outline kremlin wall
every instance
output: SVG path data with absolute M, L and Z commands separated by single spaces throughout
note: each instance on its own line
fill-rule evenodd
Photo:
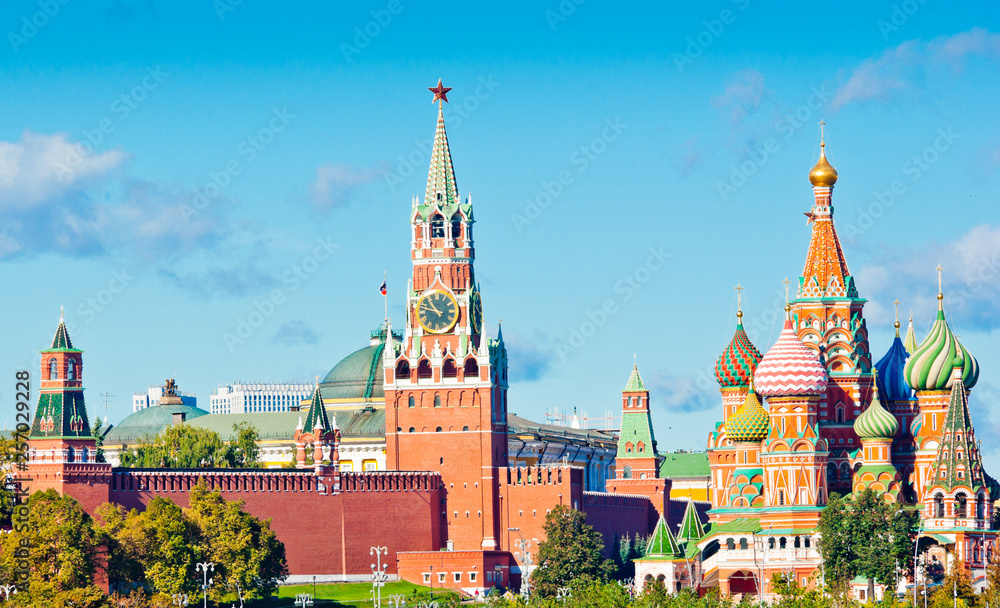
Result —
M 42 351 L 41 390 L 29 442 L 29 490 L 54 488 L 79 500 L 89 513 L 106 501 L 141 509 L 156 495 L 186 505 L 188 490 L 199 482 L 245 504 L 250 514 L 267 519 L 286 549 L 292 580 L 369 580 L 372 546 L 389 547 L 389 573 L 410 581 L 474 592 L 520 585 L 542 540 L 545 515 L 558 504 L 579 509 L 602 535 L 609 555 L 616 537 L 650 536 L 647 555 L 636 561 L 638 587 L 660 579 L 670 590 L 719 588 L 723 593 L 771 595 L 770 578 L 780 572 L 811 588 L 821 581 L 816 525 L 830 494 L 873 489 L 887 501 L 920 509 L 923 529 L 937 547 L 972 568 L 992 558 L 997 534 L 992 528 L 994 501 L 1000 498 L 1000 486 L 985 472 L 968 409 L 968 394 L 978 380 L 979 366 L 947 324 L 939 277 L 938 316 L 929 334 L 919 343 L 911 322 L 904 341 L 897 318 L 893 347 L 874 364 L 861 298 L 835 230 L 832 192 L 838 178 L 822 142 L 819 160 L 809 175 L 814 197 L 807 217 L 811 238 L 802 275 L 787 290 L 784 325 L 778 339 L 762 356 L 744 330 L 739 306 L 734 336 L 716 363 L 722 419 L 708 432 L 706 483 L 698 490 L 699 472 L 657 449 L 652 422 L 651 395 L 634 366 L 623 390 L 619 433 L 546 428 L 509 413 L 507 352 L 501 327 L 494 338 L 483 334 L 482 293 L 474 271 L 473 204 L 459 196 L 442 109 L 448 90 L 439 84 L 433 91 L 439 110 L 425 196 L 413 199 L 408 215 L 413 274 L 406 290 L 406 316 L 395 330 L 389 318 L 372 336 L 372 345 L 341 362 L 364 373 L 328 376 L 298 411 L 257 414 L 264 442 L 296 461 L 296 469 L 132 469 L 94 462 L 95 447 L 83 397 L 83 361 L 61 321 L 50 348 Z M 165 397 L 160 404 L 135 413 L 107 434 L 110 453 L 145 433 L 162 431 L 167 423 L 231 426 L 235 419 L 203 415 Z M 346 378 L 360 383 L 355 392 L 341 392 Z M 670 469 L 683 473 L 675 486 Z M 518 540 L 531 540 L 527 555 Z

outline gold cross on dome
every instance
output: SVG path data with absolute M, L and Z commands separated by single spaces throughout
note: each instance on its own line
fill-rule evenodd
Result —
M 743 288 L 740 284 L 733 288 L 737 291 L 738 297 L 738 310 L 741 311 L 741 301 L 742 291 L 746 288 Z
M 786 304 L 790 303 L 789 302 L 789 289 L 790 281 L 787 277 L 781 282 L 784 284 L 785 290 L 785 296 Z
M 936 268 L 936 269 L 938 276 L 938 281 L 939 293 L 943 293 L 942 284 L 942 273 L 943 269 L 941 265 L 939 264 Z
M 899 321 L 899 311 L 900 301 L 897 299 L 893 301 L 893 302 L 895 309 L 895 322 L 898 323 Z
M 818 122 L 821 129 L 821 144 L 825 144 L 825 120 L 820 119 L 822 120 Z

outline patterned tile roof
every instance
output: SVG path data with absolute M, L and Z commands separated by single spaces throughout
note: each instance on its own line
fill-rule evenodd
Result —
M 971 389 L 978 382 L 979 370 L 978 362 L 958 340 L 947 323 L 943 310 L 943 295 L 939 293 L 939 305 L 936 320 L 927 336 L 907 361 L 904 372 L 908 384 L 916 391 L 939 391 L 951 388 L 952 378 L 952 369 L 955 361 L 962 361 L 963 367 L 962 380 L 966 388 Z
M 678 479 L 689 478 L 707 478 L 711 476 L 711 471 L 707 452 L 692 452 L 688 453 L 678 452 L 665 453 L 659 469 L 660 478 Z
M 761 354 L 751 342 L 745 331 L 741 319 L 737 325 L 736 331 L 730 343 L 718 359 L 715 371 L 716 378 L 722 388 L 726 388 L 750 386 L 754 372 L 761 358 Z
M 754 375 L 754 384 L 759 394 L 765 397 L 804 395 L 819 395 L 827 389 L 827 371 L 815 353 L 798 339 L 790 319 L 786 317 L 784 327 L 776 342 L 761 360 Z
M 425 195 L 424 205 L 430 205 L 435 204 L 439 207 L 451 206 L 459 204 L 459 198 L 456 180 L 443 115 L 443 107 L 439 105 L 439 111 Z
M 623 392 L 631 392 L 644 391 L 646 390 L 635 364 L 630 375 L 625 388 Z
M 668 524 L 661 514 L 648 543 L 646 549 L 646 556 L 653 557 L 672 557 L 681 556 L 682 552 L 678 544 L 671 533 Z
M 932 480 L 930 485 L 939 485 L 949 492 L 957 487 L 968 487 L 974 491 L 987 485 L 981 457 L 969 411 L 967 393 L 960 382 L 963 371 L 962 362 L 958 360 L 952 371 L 951 395 L 941 434 L 941 440 L 938 450 L 937 460 L 932 468 Z
M 732 442 L 756 442 L 763 441 L 767 436 L 769 425 L 769 414 L 762 406 L 755 392 L 751 387 L 741 408 L 726 421 L 726 435 Z
M 324 406 L 320 387 L 317 385 L 308 411 L 303 424 L 303 432 L 310 432 L 318 426 L 325 432 L 331 430 L 331 426 L 327 411 Z

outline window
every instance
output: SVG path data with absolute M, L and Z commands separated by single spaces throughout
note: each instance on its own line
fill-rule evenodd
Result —
M 783 506 L 784 504 L 785 506 L 785 491 L 783 490 L 779 490 L 779 505 Z
M 448 378 L 453 378 L 457 377 L 457 368 L 455 362 L 451 359 L 447 359 L 444 363 L 442 373 L 443 377 Z
M 435 432 L 442 432 L 443 430 L 444 429 L 440 426 L 437 426 Z
M 795 548 L 801 548 L 801 541 L 800 537 L 796 536 L 794 539 L 793 546 Z
M 844 411 L 842 407 L 838 407 L 836 411 L 836 422 L 839 423 L 843 423 L 844 421 Z
M 626 453 L 632 453 L 633 451 L 633 445 L 631 442 L 627 442 L 625 448 L 626 446 Z
M 731 550 L 735 549 L 735 544 L 734 539 L 730 538 L 729 537 L 726 541 L 726 549 Z
M 431 238 L 444 238 L 445 236 L 444 221 L 441 215 L 436 214 L 432 217 L 431 226 Z M 440 192 L 438 195 L 440 201 Z
M 636 447 L 636 451 L 640 453 L 644 453 L 644 443 L 640 441 L 637 445 Z
M 477 572 L 469 572 L 469 578 L 470 582 L 476 582 L 477 580 Z
M 414 433 L 415 431 L 415 427 L 409 427 L 408 433 Z
M 430 573 L 423 573 L 423 582 L 428 585 L 431 581 L 431 577 Z
M 742 550 L 747 550 L 748 546 L 747 539 L 743 538 L 741 538 L 739 542 L 739 548 Z
M 966 517 L 967 513 L 967 504 L 966 495 L 963 493 L 956 494 L 955 515 L 957 517 Z
M 434 407 L 441 407 L 441 399 L 440 395 L 435 395 L 434 398 Z
M 460 219 L 453 219 L 451 223 L 451 235 L 453 240 L 457 242 L 461 235 L 462 223 Z
M 429 361 L 426 359 L 422 359 L 418 365 L 418 378 L 432 378 L 432 370 Z
M 75 460 L 75 452 L 74 448 L 70 447 L 69 447 L 67 451 L 67 462 L 74 462 Z
M 439 573 L 438 576 L 438 582 L 441 583 L 445 583 L 446 581 L 446 573 Z
M 985 504 L 984 497 L 981 493 L 977 498 L 976 505 L 976 515 L 977 519 L 984 519 L 985 515 Z
M 774 549 L 775 547 L 775 540 L 774 538 L 770 538 L 768 542 L 768 545 L 770 549 Z
M 57 360 L 53 357 L 49 362 L 49 379 L 54 380 L 58 379 L 58 371 Z
M 463 426 L 463 430 L 464 432 L 468 432 L 470 430 L 469 426 Z
M 415 407 L 415 397 L 412 395 L 408 397 L 408 407 L 413 408 Z
M 779 540 L 779 547 L 780 549 L 784 549 L 786 548 L 787 540 L 785 537 L 780 537 Z
M 377 465 L 377 461 L 373 460 L 364 460 L 363 463 L 363 471 L 377 471 L 378 469 Z
M 631 479 L 632 477 L 632 470 L 630 466 L 626 465 L 623 469 L 623 478 L 626 479 Z
M 74 363 L 73 359 L 69 359 L 67 366 L 67 380 L 75 380 L 75 372 Z
M 410 373 L 410 369 L 408 361 L 403 360 L 398 363 L 396 367 L 395 376 L 398 379 L 402 378 L 409 379 Z
M 461 573 L 459 572 L 455 572 L 454 575 L 454 582 L 459 583 L 461 582 L 462 578 Z
M 477 362 L 474 358 L 470 358 L 465 361 L 464 366 L 464 372 L 466 378 L 477 378 L 479 374 L 479 367 Z
M 943 495 L 940 493 L 936 493 L 934 499 L 935 508 L 934 511 L 935 515 L 934 516 L 939 518 L 944 517 L 944 508 Z

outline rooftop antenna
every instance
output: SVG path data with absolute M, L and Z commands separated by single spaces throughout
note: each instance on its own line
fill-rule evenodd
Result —
M 106 425 L 108 422 L 108 417 L 109 399 L 117 396 L 109 392 L 105 392 L 100 394 L 103 401 L 103 406 L 105 410 L 104 424 Z

